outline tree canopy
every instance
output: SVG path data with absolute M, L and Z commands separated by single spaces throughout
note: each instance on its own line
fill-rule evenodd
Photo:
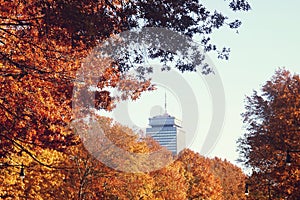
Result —
M 170 157 L 174 161 L 156 170 L 149 172 L 129 173 L 112 168 L 101 162 L 91 154 L 82 143 L 68 148 L 65 152 L 60 152 L 55 150 L 43 149 L 38 152 L 38 162 L 31 157 L 27 154 L 23 155 L 16 153 L 7 158 L 0 158 L 0 162 L 5 164 L 5 166 L 1 165 L 0 180 L 3 184 L 0 185 L 0 198 L 7 199 L 74 199 L 78 200 L 95 199 L 155 199 L 159 200 L 168 199 L 174 200 L 199 199 L 204 199 L 227 200 L 228 198 L 237 199 L 244 199 L 244 187 L 245 177 L 241 170 L 228 162 L 217 158 L 213 159 L 206 158 L 188 149 L 183 150 L 177 158 Z M 122 144 L 123 148 L 129 149 L 134 152 L 151 152 L 157 148 L 161 148 L 157 142 L 150 138 L 142 139 L 138 139 L 138 135 L 133 135 L 129 129 L 119 124 L 113 124 L 111 120 L 98 119 L 107 125 L 104 130 L 108 137 L 116 142 L 121 139 L 127 142 Z M 102 153 L 102 155 L 106 154 L 113 159 L 115 166 L 119 165 L 123 165 L 124 161 L 112 155 L 114 151 L 108 150 Z M 23 165 L 25 176 L 21 178 L 19 173 Z M 172 152 L 165 151 L 167 159 Z M 49 164 L 41 166 L 40 162 Z M 13 166 L 20 162 L 22 165 Z
M 63 150 L 68 146 L 77 144 L 78 140 L 66 126 L 72 121 L 72 92 L 74 88 L 74 80 L 84 58 L 90 53 L 92 49 L 106 39 L 116 34 L 131 30 L 138 30 L 145 27 L 165 28 L 190 37 L 198 35 L 202 38 L 201 45 L 207 51 L 213 50 L 219 52 L 220 57 L 227 57 L 228 49 L 226 48 L 219 50 L 215 45 L 211 44 L 209 36 L 213 31 L 223 26 L 227 26 L 232 29 L 238 28 L 241 24 L 240 20 L 230 19 L 218 11 L 209 11 L 201 2 L 193 0 L 183 1 L 166 0 L 162 1 L 113 1 L 103 0 L 99 1 L 89 0 L 71 1 L 67 0 L 9 1 L 1 0 L 0 17 L 0 80 L 1 84 L 0 99 L 1 133 L 0 156 L 2 157 L 16 150 L 13 146 L 26 152 L 25 143 L 27 148 L 46 148 Z M 99 75 L 98 86 L 99 91 L 93 96 L 96 109 L 112 109 L 118 98 L 113 96 L 107 88 L 114 88 L 123 89 L 122 98 L 137 98 L 141 92 L 152 88 L 147 79 L 139 80 L 125 76 L 127 71 L 135 66 L 127 64 L 129 57 L 124 53 L 112 63 L 104 68 Z M 176 67 L 182 71 L 189 70 L 193 71 L 202 62 L 200 54 L 194 54 L 194 59 L 180 59 L 174 60 L 175 52 L 169 52 L 154 46 L 149 46 L 146 50 L 150 58 L 159 58 L 166 64 L 168 60 L 174 62 Z M 250 10 L 250 5 L 244 0 L 233 0 L 228 2 L 231 10 L 236 11 L 240 10 L 245 11 Z M 143 70 L 140 50 L 129 56 L 136 57 L 136 70 L 143 74 L 152 70 Z M 124 79 L 130 81 L 131 87 L 125 89 Z M 208 66 L 202 65 L 203 72 L 208 73 L 210 71 Z
M 254 186 L 250 186 L 255 190 L 251 193 L 257 194 L 256 199 L 266 199 L 272 196 L 272 199 L 283 199 L 281 198 L 295 199 L 299 198 L 299 171 L 300 157 L 299 152 L 293 152 L 300 150 L 299 140 L 300 136 L 300 79 L 299 74 L 293 74 L 285 69 L 279 69 L 272 78 L 263 85 L 260 92 L 254 91 L 252 96 L 246 97 L 246 110 L 243 114 L 244 122 L 246 126 L 246 132 L 238 141 L 240 156 L 240 160 L 245 166 L 250 168 L 253 172 L 248 181 Z M 286 166 L 286 159 L 288 151 L 291 151 L 290 155 L 293 159 L 291 166 Z

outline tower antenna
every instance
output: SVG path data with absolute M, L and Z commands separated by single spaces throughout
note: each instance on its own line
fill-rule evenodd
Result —
M 166 90 L 165 93 L 165 113 L 167 113 L 167 101 Z

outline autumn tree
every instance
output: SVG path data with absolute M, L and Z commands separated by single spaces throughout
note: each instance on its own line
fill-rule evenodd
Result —
M 0 163 L 6 163 L 4 170 L 1 170 L 1 180 L 4 184 L 0 186 L 1 190 L 1 198 L 12 199 L 114 199 L 172 199 L 176 200 L 181 199 L 227 199 L 224 195 L 225 190 L 229 193 L 238 190 L 232 189 L 240 186 L 238 179 L 233 181 L 233 179 L 239 177 L 232 174 L 239 173 L 240 169 L 232 167 L 232 165 L 219 159 L 216 161 L 200 156 L 199 154 L 187 149 L 180 154 L 179 158 L 159 169 L 149 172 L 134 172 L 135 167 L 144 165 L 135 165 L 141 160 L 128 160 L 131 162 L 133 173 L 116 170 L 121 165 L 128 161 L 121 158 L 115 154 L 114 149 L 108 149 L 101 154 L 102 158 L 97 159 L 90 153 L 94 153 L 89 146 L 88 151 L 82 142 L 81 144 L 69 148 L 64 152 L 60 152 L 53 150 L 43 149 L 38 152 L 39 156 L 35 160 L 27 154 L 10 156 L 11 160 L 7 158 L 2 158 Z M 113 140 L 115 144 L 132 152 L 139 153 L 144 153 L 161 150 L 160 144 L 149 138 L 141 139 L 128 128 L 117 124 L 113 124 L 111 120 L 100 117 L 99 118 L 106 136 Z M 109 167 L 100 160 L 106 155 L 111 158 L 115 168 Z M 22 163 L 25 171 L 25 178 L 21 179 L 19 174 Z M 167 159 L 171 152 L 166 151 L 165 159 Z M 93 137 L 95 144 L 99 142 L 97 137 Z M 154 163 L 143 163 L 151 166 Z M 20 164 L 14 167 L 13 164 Z
M 84 1 L 28 1 L 24 2 L 16 1 L 1 1 L 0 16 L 1 33 L 0 60 L 1 73 L 0 77 L 1 85 L 0 95 L 1 135 L 1 148 L 0 153 L 1 157 L 14 152 L 13 146 L 20 148 L 47 148 L 61 150 L 68 146 L 78 143 L 77 137 L 66 127 L 72 119 L 71 102 L 75 73 L 80 66 L 80 60 L 85 57 L 91 48 L 96 45 L 96 41 L 100 41 L 116 31 L 116 26 L 121 22 L 116 22 L 117 17 L 112 17 L 108 7 L 104 2 Z M 115 86 L 119 72 L 112 69 L 110 70 L 103 70 L 100 79 L 103 86 Z M 107 91 L 100 91 L 97 98 L 101 100 L 100 104 L 96 108 L 109 109 L 112 102 Z M 105 9 L 109 13 L 104 15 Z
M 90 195 L 100 195 L 101 199 L 201 199 L 225 199 L 228 197 L 235 197 L 240 195 L 242 200 L 244 190 L 244 183 L 242 181 L 243 176 L 240 169 L 227 162 L 220 160 L 215 161 L 199 155 L 199 154 L 187 149 L 182 152 L 179 157 L 159 169 L 148 172 L 149 166 L 153 169 L 157 167 L 151 162 L 146 162 L 141 165 L 135 163 L 146 160 L 140 160 L 133 157 L 118 154 L 115 147 L 125 149 L 136 154 L 142 153 L 146 155 L 151 152 L 161 150 L 160 144 L 149 138 L 141 138 L 130 129 L 103 117 L 98 117 L 98 122 L 101 123 L 105 136 L 109 138 L 116 146 L 112 146 L 99 145 L 102 147 L 97 147 L 97 144 L 103 140 L 98 134 L 92 136 L 92 143 L 84 143 L 91 145 L 88 151 L 80 151 L 85 153 L 77 154 L 76 159 L 79 164 L 81 173 L 74 171 L 70 171 L 67 180 L 73 180 L 71 186 L 75 186 L 71 191 L 77 192 L 81 183 L 87 183 L 82 189 L 86 188 Z M 100 161 L 111 162 L 107 165 L 113 168 L 110 168 L 104 165 L 99 168 L 90 166 L 83 163 L 90 163 L 92 157 L 83 156 L 88 152 L 98 156 Z M 116 169 L 125 169 L 118 166 L 121 165 L 127 165 L 128 160 L 132 167 L 126 169 L 133 170 L 124 172 Z M 164 159 L 170 159 L 171 153 L 166 150 Z M 93 149 L 103 152 L 98 154 Z M 135 170 L 141 166 L 138 173 Z M 98 177 L 96 171 L 100 172 Z M 225 196 L 222 192 L 226 190 Z M 143 167 L 148 164 L 148 168 Z M 232 194 L 232 192 L 237 192 L 237 194 Z M 81 176 L 85 174 L 89 174 L 86 176 Z M 96 145 L 94 149 L 92 145 Z M 108 158 L 111 160 L 104 160 Z
M 157 199 L 183 200 L 187 199 L 187 195 L 188 183 L 185 177 L 185 170 L 183 164 L 180 162 L 174 162 L 164 167 L 159 170 L 154 171 L 150 173 L 151 177 L 153 177 L 154 183 L 153 190 L 152 188 L 153 196 Z
M 228 49 L 219 49 L 214 45 L 210 43 L 209 35 L 215 30 L 225 25 L 233 29 L 240 27 L 241 22 L 237 20 L 231 20 L 218 11 L 209 11 L 204 5 L 197 1 L 173 1 L 169 0 L 152 2 L 136 1 L 95 1 L 91 0 L 79 1 L 62 0 L 58 1 L 9 1 L 1 0 L 0 17 L 0 80 L 1 84 L 0 97 L 0 114 L 1 118 L 0 129 L 1 147 L 0 153 L 1 157 L 6 156 L 10 153 L 15 153 L 13 146 L 32 149 L 37 148 L 46 148 L 63 150 L 68 146 L 78 143 L 77 138 L 65 127 L 72 120 L 71 101 L 75 75 L 80 66 L 82 59 L 86 57 L 95 46 L 112 35 L 129 30 L 151 27 L 166 28 L 187 36 L 194 36 L 198 34 L 202 37 L 201 43 L 206 51 L 214 50 L 218 52 L 219 56 L 227 58 Z M 113 63 L 105 68 L 99 76 L 99 91 L 95 96 L 96 109 L 111 109 L 115 99 L 106 87 L 118 88 L 120 77 L 125 78 L 124 74 L 133 66 L 127 64 L 128 58 L 127 54 L 114 59 Z M 151 46 L 146 50 L 150 58 L 159 58 L 166 64 L 166 60 L 174 60 L 174 53 Z M 195 55 L 195 62 L 178 59 L 175 66 L 182 71 L 196 69 L 196 65 L 201 64 L 201 56 Z M 132 87 L 125 92 L 125 97 L 136 97 L 144 90 L 149 89 L 150 85 L 146 80 L 139 80 L 140 84 L 135 84 L 137 88 Z M 228 3 L 233 11 L 250 9 L 249 4 L 244 0 L 235 0 Z M 136 68 L 140 75 L 145 72 L 141 64 L 141 52 L 137 51 L 130 57 L 135 57 Z M 209 72 L 209 66 L 201 65 L 204 72 Z M 136 80 L 129 79 L 135 83 Z
M 273 77 L 262 86 L 261 92 L 254 91 L 252 96 L 247 97 L 245 106 L 246 110 L 243 114 L 244 121 L 246 128 L 246 132 L 238 141 L 240 156 L 240 162 L 253 171 L 253 175 L 251 176 L 249 181 L 254 183 L 258 187 L 251 187 L 259 189 L 253 193 L 259 193 L 264 192 L 262 199 L 272 198 L 273 199 L 280 199 L 284 198 L 291 199 L 298 199 L 300 195 L 299 192 L 299 174 L 300 154 L 295 152 L 289 154 L 293 159 L 291 166 L 286 166 L 286 161 L 287 153 L 300 149 L 299 141 L 300 131 L 300 78 L 298 74 L 293 74 L 285 69 L 278 69 Z
M 18 153 L 12 154 L 7 158 L 0 158 L 1 168 L 1 190 L 0 194 L 1 198 L 10 199 L 75 199 L 79 200 L 86 199 L 111 199 L 115 198 L 128 199 L 138 199 L 142 197 L 152 199 L 152 185 L 153 179 L 148 173 L 129 173 L 118 171 L 118 165 L 122 165 L 124 160 L 120 159 L 121 154 L 114 158 L 114 148 L 108 149 L 101 154 L 103 158 L 98 160 L 95 154 L 90 153 L 91 147 L 86 148 L 83 142 L 75 146 L 69 147 L 66 151 L 62 152 L 54 150 L 40 149 L 33 152 L 29 151 L 23 154 L 21 148 Z M 146 146 L 151 142 L 138 142 L 138 135 L 134 134 L 130 129 L 119 124 L 112 124 L 112 120 L 102 117 L 98 118 L 107 137 L 114 141 L 114 144 L 119 145 L 120 148 L 125 148 L 129 151 L 137 152 L 145 152 L 152 148 Z M 102 163 L 104 156 L 107 158 L 113 158 L 110 165 L 107 163 Z M 94 137 L 93 139 L 95 147 L 99 150 L 96 144 L 99 137 Z M 21 178 L 19 173 L 22 167 L 25 177 Z M 136 165 L 132 164 L 133 168 Z
M 223 199 L 237 200 L 244 199 L 245 199 L 245 185 L 246 175 L 242 172 L 241 168 L 238 167 L 234 165 L 225 159 L 225 160 L 216 157 L 212 159 L 209 159 L 210 163 L 211 170 L 213 173 L 215 177 L 217 177 L 221 184 L 222 188 L 222 195 Z
M 185 185 L 180 185 L 170 180 L 177 180 L 180 176 L 184 182 L 184 177 L 180 174 L 178 169 L 184 169 L 181 167 L 174 167 L 172 164 L 161 171 L 162 165 L 158 165 L 160 158 L 155 157 L 153 161 L 146 158 L 151 156 L 151 152 L 162 151 L 164 161 L 167 165 L 173 161 L 172 153 L 166 150 L 161 148 L 157 142 L 150 138 L 143 138 L 132 130 L 115 122 L 108 118 L 97 116 L 97 122 L 101 125 L 101 129 L 92 130 L 92 133 L 83 139 L 82 148 L 78 150 L 69 147 L 74 150 L 68 151 L 71 159 L 65 159 L 68 161 L 62 161 L 63 165 L 72 166 L 72 170 L 66 170 L 66 182 L 69 182 L 67 191 L 72 191 L 72 199 L 92 199 L 96 198 L 105 199 L 155 199 L 158 195 L 162 199 L 174 196 L 175 200 L 180 187 Z M 82 129 L 77 129 L 77 131 L 81 131 L 89 132 L 84 128 Z M 164 196 L 159 195 L 159 191 L 164 191 Z M 159 169 L 152 173 L 149 169 Z M 185 196 L 185 190 L 180 194 Z M 144 155 L 139 157 L 134 155 Z M 170 185 L 165 187 L 162 185 Z M 112 142 L 110 144 L 107 140 Z M 79 193 L 82 194 L 80 198 Z M 168 159 L 171 161 L 166 162 Z
M 182 162 L 184 166 L 185 170 L 185 176 L 188 183 L 187 195 L 187 199 L 222 199 L 222 187 L 218 178 L 214 176 L 210 169 L 209 161 L 202 156 L 198 153 L 196 153 L 188 149 L 184 149 L 180 154 L 178 158 L 178 162 Z
M 15 154 L 11 154 L 9 158 L 0 158 L 1 165 L 0 168 L 0 198 L 3 199 L 63 199 L 70 199 L 71 197 L 70 193 L 66 189 L 65 175 L 61 172 L 69 167 L 64 165 L 59 165 L 59 163 L 67 158 L 60 152 L 53 150 L 40 150 L 37 157 L 34 159 L 25 152 L 20 152 Z
M 38 155 L 35 160 L 27 154 L 21 155 L 20 153 L 16 154 L 11 154 L 9 158 L 4 158 L 0 159 L 1 163 L 0 179 L 2 183 L 0 187 L 0 197 L 4 199 L 74 199 L 78 200 L 89 199 L 110 199 L 117 194 L 125 195 L 126 192 L 119 191 L 116 188 L 120 186 L 122 182 L 120 178 L 119 172 L 106 166 L 90 154 L 86 148 L 81 144 L 69 148 L 64 152 L 53 150 L 44 149 L 34 153 Z M 20 176 L 21 169 L 23 167 L 24 177 Z M 111 188 L 115 188 L 112 193 Z M 127 184 L 123 184 L 124 188 Z M 116 190 L 119 193 L 114 193 Z
M 87 128 L 76 129 L 76 131 L 86 131 L 82 135 L 86 135 L 83 139 L 81 145 L 70 148 L 63 154 L 68 154 L 67 159 L 61 161 L 61 165 L 70 167 L 72 169 L 62 170 L 65 176 L 65 180 L 67 184 L 66 191 L 72 194 L 72 199 L 154 199 L 155 179 L 148 173 L 149 169 L 157 169 L 160 165 L 156 166 L 160 159 L 152 160 L 147 159 L 151 152 L 160 150 L 161 148 L 157 142 L 150 138 L 143 138 L 139 135 L 127 127 L 115 122 L 111 119 L 105 117 L 97 116 L 96 121 L 101 125 L 101 129 L 96 128 L 89 133 Z M 164 150 L 164 160 L 172 159 L 172 153 Z M 166 185 L 170 177 L 165 177 L 163 180 Z M 142 156 L 134 156 L 136 155 L 144 155 Z

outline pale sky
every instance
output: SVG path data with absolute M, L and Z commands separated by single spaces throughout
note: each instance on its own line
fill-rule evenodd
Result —
M 225 119 L 223 123 L 223 127 L 217 138 L 215 136 L 211 137 L 215 144 L 205 156 L 213 157 L 216 156 L 230 161 L 236 164 L 235 160 L 238 158 L 236 140 L 244 133 L 242 119 L 240 115 L 244 109 L 244 100 L 246 95 L 251 95 L 253 90 L 259 90 L 264 83 L 272 76 L 278 67 L 284 67 L 294 73 L 300 73 L 300 58 L 299 54 L 300 42 L 300 14 L 299 10 L 300 6 L 300 1 L 292 0 L 251 0 L 252 11 L 246 12 L 239 12 L 235 13 L 230 11 L 226 8 L 226 2 L 219 0 L 206 0 L 203 3 L 213 9 L 225 12 L 228 15 L 241 19 L 243 23 L 239 30 L 239 35 L 234 31 L 223 28 L 216 32 L 212 37 L 213 41 L 221 47 L 224 46 L 231 48 L 231 53 L 228 61 L 220 60 L 213 54 L 209 56 L 220 75 L 223 84 L 225 95 Z M 157 78 L 158 90 L 154 92 L 143 94 L 139 100 L 135 102 L 126 104 L 121 104 L 112 114 L 120 123 L 132 125 L 142 129 L 147 127 L 149 117 L 155 114 L 162 113 L 164 109 L 164 101 L 165 91 L 167 94 L 167 109 L 168 113 L 182 120 L 184 124 L 187 119 L 182 119 L 183 113 L 187 111 L 191 121 L 197 121 L 196 127 L 183 127 L 187 130 L 196 129 L 195 133 L 188 135 L 188 147 L 200 153 L 203 146 L 203 142 L 207 138 L 211 123 L 216 123 L 211 121 L 212 115 L 212 98 L 214 98 L 205 79 L 197 74 L 191 75 L 187 74 L 181 75 L 177 82 L 172 82 L 166 83 L 162 81 L 163 77 Z M 190 94 L 191 87 L 193 96 L 189 98 L 184 94 Z M 182 86 L 182 82 L 190 84 L 190 86 Z M 181 93 L 182 89 L 186 92 Z
M 236 147 L 235 143 L 238 137 L 243 134 L 241 113 L 244 108 L 244 103 L 245 95 L 251 95 L 253 90 L 259 90 L 264 83 L 272 76 L 278 67 L 284 67 L 294 73 L 300 73 L 300 58 L 299 54 L 300 40 L 300 14 L 299 10 L 300 6 L 300 1 L 292 0 L 253 0 L 251 2 L 252 10 L 247 13 L 238 13 L 243 22 L 242 26 L 239 30 L 239 34 L 234 34 L 229 31 L 225 32 L 221 31 L 214 36 L 214 40 L 219 44 L 228 45 L 231 49 L 230 61 L 221 61 L 212 56 L 211 57 L 221 76 L 225 90 L 226 100 L 226 118 L 222 136 L 214 149 L 209 156 L 217 156 L 228 159 L 233 162 L 237 158 Z M 218 0 L 208 1 L 211 6 L 215 6 Z

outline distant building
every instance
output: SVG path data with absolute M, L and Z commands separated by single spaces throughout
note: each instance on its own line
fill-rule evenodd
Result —
M 150 136 L 154 139 L 159 142 L 160 145 L 165 147 L 173 153 L 173 155 L 177 155 L 181 150 L 185 148 L 185 133 L 182 129 L 182 122 L 174 117 L 170 116 L 167 112 L 165 114 L 156 116 L 149 118 L 149 126 L 151 126 L 152 127 L 146 129 L 146 136 Z

